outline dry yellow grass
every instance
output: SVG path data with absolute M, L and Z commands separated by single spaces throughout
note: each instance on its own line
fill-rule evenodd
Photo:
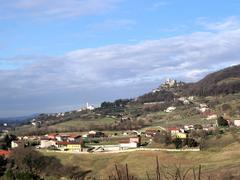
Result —
M 226 170 L 231 168 L 240 166 L 240 150 L 239 152 L 240 144 L 238 143 L 233 143 L 216 152 L 211 151 L 193 152 L 153 152 L 148 152 L 142 151 L 125 153 L 111 154 L 68 154 L 48 152 L 44 152 L 44 154 L 54 156 L 60 159 L 63 164 L 69 164 L 78 166 L 85 170 L 92 170 L 92 175 L 102 179 L 106 179 L 113 169 L 114 164 L 118 164 L 123 165 L 127 163 L 129 167 L 131 173 L 137 175 L 141 179 L 146 179 L 146 171 L 148 171 L 150 175 L 154 175 L 156 166 L 155 161 L 156 156 L 158 156 L 161 164 L 169 167 L 170 169 L 175 167 L 175 165 L 181 164 L 182 168 L 197 167 L 201 163 L 203 170 L 203 172 L 208 173 L 216 172 L 218 170 Z

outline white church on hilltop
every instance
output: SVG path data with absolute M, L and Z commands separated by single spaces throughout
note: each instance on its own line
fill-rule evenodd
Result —
M 96 108 L 92 105 L 91 105 L 87 102 L 85 107 L 81 108 L 78 110 L 77 111 L 79 112 L 83 110 L 90 110 L 90 111 L 95 109 Z

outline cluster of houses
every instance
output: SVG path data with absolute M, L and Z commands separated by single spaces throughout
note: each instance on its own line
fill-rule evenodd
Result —
M 53 133 L 55 134 L 51 134 L 45 135 L 46 136 L 40 138 L 40 148 L 51 148 L 60 150 L 65 151 L 67 150 L 72 151 L 82 151 L 83 145 L 83 141 L 81 137 L 81 135 L 75 134 L 71 134 L 67 135 L 63 134 L 59 134 Z

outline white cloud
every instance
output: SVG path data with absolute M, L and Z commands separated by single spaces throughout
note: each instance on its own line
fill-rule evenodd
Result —
M 26 17 L 49 18 L 47 19 L 54 18 L 66 18 L 80 16 L 97 14 L 102 13 L 111 9 L 116 6 L 116 4 L 121 0 L 12 0 L 10 1 L 0 0 L 1 5 L 0 10 L 2 18 L 5 17 L 17 17 L 21 16 Z
M 10 97 L 14 102 L 22 100 L 26 102 L 29 97 L 48 102 L 59 102 L 58 96 L 64 103 L 68 100 L 76 104 L 82 98 L 91 99 L 98 102 L 108 97 L 114 97 L 131 96 L 136 95 L 159 85 L 165 78 L 170 77 L 185 81 L 197 81 L 208 73 L 235 64 L 240 64 L 240 25 L 238 28 L 208 32 L 198 32 L 187 35 L 179 36 L 157 40 L 145 41 L 132 45 L 119 44 L 101 47 L 97 48 L 83 49 L 72 51 L 60 57 L 34 56 L 30 57 L 17 57 L 6 59 L 0 59 L 0 61 L 7 60 L 20 63 L 22 66 L 15 69 L 0 68 L 0 76 L 1 90 L 0 99 L 2 103 L 6 97 Z
M 218 30 L 216 31 L 222 30 L 220 31 L 225 30 L 231 30 L 238 29 L 240 25 L 238 18 L 239 17 L 233 16 L 227 18 L 221 22 L 211 22 L 206 18 L 199 18 L 198 20 L 198 24 L 204 27 L 209 30 Z

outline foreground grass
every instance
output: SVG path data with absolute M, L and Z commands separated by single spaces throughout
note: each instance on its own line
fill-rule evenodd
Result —
M 196 167 L 200 164 L 202 165 L 202 169 L 204 173 L 218 173 L 220 170 L 226 172 L 231 169 L 240 167 L 240 151 L 239 153 L 240 144 L 236 141 L 227 145 L 226 143 L 224 147 L 218 147 L 214 152 L 212 149 L 199 152 L 174 152 L 140 151 L 124 153 L 112 154 L 69 154 L 49 152 L 43 152 L 45 155 L 54 156 L 60 159 L 63 164 L 69 164 L 81 167 L 85 170 L 93 170 L 91 175 L 103 179 L 107 179 L 108 175 L 114 170 L 114 164 L 123 165 L 127 163 L 129 167 L 131 173 L 139 177 L 139 179 L 146 179 L 146 170 L 151 175 L 149 176 L 154 176 L 156 167 L 155 160 L 156 156 L 158 156 L 161 164 L 169 167 L 169 169 L 176 167 L 176 165 L 181 165 L 182 168 L 185 169 L 192 167 Z M 229 138 L 230 136 L 226 137 Z

